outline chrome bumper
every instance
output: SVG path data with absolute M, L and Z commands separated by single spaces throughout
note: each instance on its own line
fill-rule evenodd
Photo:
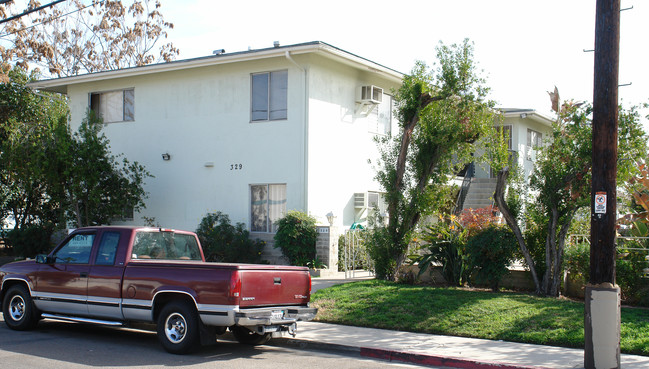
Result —
M 248 310 L 246 309 L 240 310 L 234 314 L 235 325 L 246 326 L 273 325 L 289 325 L 299 321 L 308 321 L 314 319 L 318 310 L 317 308 L 303 307 L 273 307 L 269 308 L 257 308 Z

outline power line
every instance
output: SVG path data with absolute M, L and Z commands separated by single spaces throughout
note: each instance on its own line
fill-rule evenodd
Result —
M 19 32 L 28 30 L 42 24 L 47 23 L 60 18 L 65 17 L 74 13 L 76 13 L 86 9 L 87 8 L 104 2 L 106 0 L 101 0 L 95 3 L 91 3 L 83 7 L 58 16 L 51 19 L 45 20 L 46 21 L 36 23 L 13 32 L 2 34 L 1 33 L 0 38 L 8 36 L 15 34 Z M 0 0 L 1 1 L 13 1 L 11 0 Z
M 0 20 L 0 24 L 2 24 L 22 17 L 31 13 L 53 6 L 67 0 L 57 0 L 42 6 L 27 10 L 22 13 L 16 15 L 2 20 Z

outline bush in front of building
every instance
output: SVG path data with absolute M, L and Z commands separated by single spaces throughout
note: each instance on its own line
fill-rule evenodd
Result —
M 7 232 L 5 242 L 7 243 L 8 249 L 13 252 L 13 256 L 25 258 L 33 258 L 38 254 L 45 254 L 50 252 L 55 245 L 51 242 L 51 237 L 53 233 L 53 227 L 50 225 L 41 225 L 35 224 L 19 228 L 15 228 Z
M 259 240 L 251 240 L 243 222 L 232 225 L 228 215 L 221 212 L 208 213 L 201 221 L 196 231 L 202 246 L 206 261 L 217 262 L 258 263 L 263 263 L 261 255 L 266 242 Z
M 491 225 L 468 239 L 466 246 L 470 268 L 473 272 L 476 284 L 485 285 L 490 288 L 496 293 L 499 289 L 500 282 L 505 275 L 509 273 L 508 266 L 514 261 L 518 246 L 514 233 L 509 228 L 500 226 Z
M 278 228 L 274 238 L 275 243 L 273 247 L 280 248 L 283 254 L 289 261 L 290 265 L 303 266 L 308 266 L 316 261 L 316 244 L 317 238 L 316 219 L 303 212 L 297 211 L 289 211 L 285 216 L 277 221 Z

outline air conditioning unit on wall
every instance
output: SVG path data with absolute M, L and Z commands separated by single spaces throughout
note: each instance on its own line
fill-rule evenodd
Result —
M 365 192 L 363 193 L 354 193 L 354 208 L 359 209 L 374 208 L 379 206 L 379 192 Z
M 364 193 L 354 193 L 354 208 L 357 209 L 362 209 L 367 207 L 367 201 L 368 203 L 367 194 L 366 192 Z
M 382 101 L 383 93 L 383 89 L 379 87 L 372 85 L 367 85 L 365 86 L 360 86 L 358 90 L 358 102 L 364 104 L 380 104 Z

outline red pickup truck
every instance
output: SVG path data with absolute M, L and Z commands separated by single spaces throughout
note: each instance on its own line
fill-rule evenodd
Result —
M 197 236 L 190 232 L 155 228 L 103 226 L 76 229 L 48 255 L 39 255 L 36 259 L 11 263 L 0 267 L 2 311 L 6 325 L 13 330 L 26 330 L 34 327 L 41 318 L 119 326 L 125 326 L 137 322 L 156 323 L 158 339 L 167 351 L 180 354 L 189 352 L 204 343 L 214 342 L 218 334 L 224 334 L 228 328 L 240 343 L 263 344 L 273 336 L 282 335 L 285 331 L 294 336 L 297 321 L 314 319 L 317 309 L 309 307 L 311 280 L 308 269 L 303 267 L 216 263 L 206 262 Z

